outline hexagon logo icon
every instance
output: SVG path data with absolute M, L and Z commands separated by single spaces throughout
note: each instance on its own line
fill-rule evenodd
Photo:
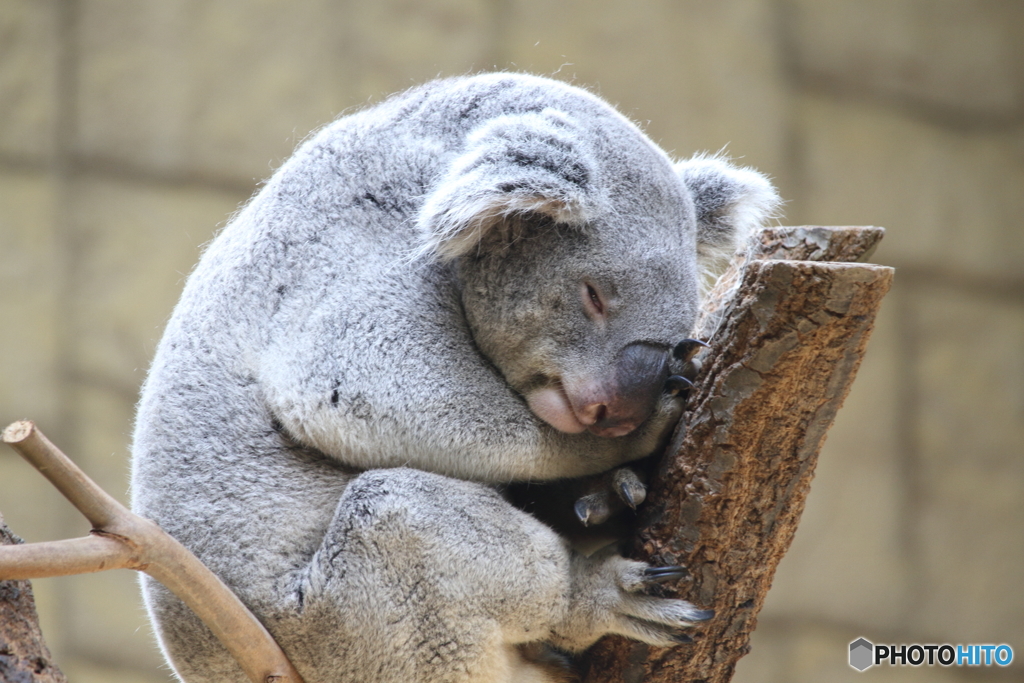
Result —
M 857 670 L 862 672 L 873 665 L 873 644 L 862 637 L 850 643 L 849 648 L 849 662 L 850 666 Z

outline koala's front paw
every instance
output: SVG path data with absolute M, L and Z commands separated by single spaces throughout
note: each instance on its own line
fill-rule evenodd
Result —
M 647 491 L 646 486 L 640 474 L 631 467 L 625 466 L 616 469 L 594 479 L 590 491 L 578 498 L 574 505 L 574 512 L 581 523 L 585 526 L 602 524 L 615 514 L 627 507 L 634 509 L 645 500 Z
M 666 379 L 663 392 L 652 414 L 638 433 L 633 446 L 635 454 L 632 459 L 653 454 L 663 448 L 672 434 L 682 415 L 686 399 L 701 368 L 700 360 L 696 357 L 703 348 L 708 348 L 708 343 L 695 339 L 684 339 L 675 346 L 672 353 L 674 372 Z M 643 479 L 631 467 L 620 467 L 597 479 L 575 502 L 574 511 L 580 522 L 585 526 L 602 524 L 625 507 L 635 509 L 646 497 L 646 487 Z
M 690 389 L 694 387 L 693 381 L 699 373 L 702 367 L 701 359 L 695 358 L 703 348 L 710 348 L 708 344 L 700 340 L 687 338 L 681 341 L 674 348 L 672 354 L 675 361 L 680 367 L 679 373 L 669 376 L 665 386 L 665 392 L 673 396 L 677 396 L 685 400 Z
M 713 618 L 714 610 L 703 610 L 683 600 L 656 597 L 643 592 L 654 584 L 681 578 L 688 574 L 683 567 L 652 567 L 645 563 L 625 559 L 617 554 L 574 558 L 573 600 L 566 623 L 556 630 L 554 644 L 572 650 L 584 648 L 605 634 L 614 633 L 657 646 L 666 647 L 679 643 L 692 642 L 692 638 L 682 630 Z

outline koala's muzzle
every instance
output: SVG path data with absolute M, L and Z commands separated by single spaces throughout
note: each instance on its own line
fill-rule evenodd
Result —
M 618 356 L 615 364 L 614 381 L 601 384 L 598 392 L 580 397 L 582 405 L 574 406 L 582 422 L 588 425 L 588 430 L 599 436 L 613 437 L 628 434 L 638 427 L 650 416 L 662 392 L 668 375 L 668 351 L 641 343 L 634 343 L 625 347 Z
M 526 397 L 531 410 L 539 417 L 561 431 L 572 433 L 587 431 L 601 437 L 616 437 L 628 434 L 637 428 L 651 415 L 662 392 L 668 375 L 668 351 L 642 343 L 635 343 L 627 346 L 618 354 L 612 367 L 604 376 L 575 378 L 565 378 L 560 386 L 550 386 L 530 392 Z

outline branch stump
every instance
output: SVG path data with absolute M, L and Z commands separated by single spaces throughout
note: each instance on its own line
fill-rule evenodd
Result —
M 649 494 L 633 540 L 633 556 L 659 565 L 683 564 L 691 569 L 692 579 L 664 592 L 716 611 L 716 616 L 693 633 L 696 642 L 665 650 L 615 636 L 603 639 L 587 654 L 585 683 L 635 683 L 728 682 L 740 657 L 749 652 L 749 639 L 778 564 L 793 539 L 824 437 L 848 392 L 862 358 L 880 302 L 892 283 L 892 268 L 845 262 L 865 257 L 883 235 L 880 228 L 774 228 L 761 233 L 747 254 L 737 257 L 709 295 L 695 336 L 709 341 L 687 410 L 666 455 L 654 469 Z

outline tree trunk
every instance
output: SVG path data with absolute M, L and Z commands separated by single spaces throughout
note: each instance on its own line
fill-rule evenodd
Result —
M 824 437 L 847 394 L 861 360 L 880 302 L 892 282 L 892 268 L 834 261 L 862 259 L 882 237 L 881 228 L 774 228 L 761 233 L 748 254 L 737 259 L 712 291 L 702 313 L 697 336 L 710 342 L 680 427 L 665 457 L 656 467 L 634 539 L 633 556 L 662 565 L 681 564 L 691 568 L 692 579 L 664 592 L 716 610 L 716 616 L 693 633 L 696 642 L 668 649 L 655 648 L 618 637 L 606 637 L 588 653 L 586 683 L 612 682 L 637 683 L 728 682 L 739 659 L 749 651 L 749 639 L 777 566 L 793 539 Z
M 39 628 L 31 584 L 26 580 L 0 581 L 0 681 L 12 683 L 67 683 L 65 676 L 52 662 L 51 656 Z M 11 532 L 0 514 L 0 545 L 21 544 L 22 540 Z

